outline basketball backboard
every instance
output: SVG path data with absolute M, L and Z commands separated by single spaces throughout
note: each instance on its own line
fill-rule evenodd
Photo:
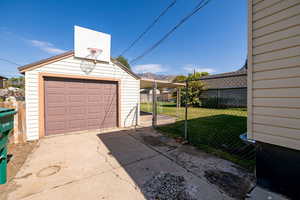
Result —
M 111 35 L 81 27 L 79 26 L 74 26 L 74 49 L 75 57 L 81 58 L 85 58 L 95 60 L 101 61 L 110 62 L 110 57 L 111 39 Z

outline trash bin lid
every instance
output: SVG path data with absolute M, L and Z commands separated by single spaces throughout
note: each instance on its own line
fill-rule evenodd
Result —
M 8 115 L 13 115 L 17 113 L 15 110 L 16 109 L 6 108 L 0 108 L 0 117 L 4 117 Z
M 1 108 L 0 106 L 0 113 L 4 112 L 8 112 L 13 111 L 15 110 L 11 108 Z

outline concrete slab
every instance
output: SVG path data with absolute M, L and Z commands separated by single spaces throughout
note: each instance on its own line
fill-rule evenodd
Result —
M 155 130 L 151 127 L 146 127 L 148 128 L 143 128 L 137 129 L 134 131 L 130 130 L 126 132 L 128 134 L 138 140 L 142 143 L 147 145 L 159 152 L 162 153 L 164 153 L 175 149 L 181 146 L 181 145 L 174 140 L 168 137 L 164 136 Z
M 65 184 L 61 185 L 55 187 L 50 190 L 45 190 L 41 192 L 33 194 L 22 199 L 25 200 L 54 200 L 52 199 L 61 200 L 80 200 L 84 199 L 93 200 L 102 200 L 100 199 L 111 200 L 123 199 L 134 200 L 141 200 L 146 199 L 140 191 L 138 187 L 135 187 L 134 183 L 131 179 L 125 172 L 119 175 L 111 171 L 106 173 L 105 173 L 88 178 L 77 181 L 70 182 Z
M 158 125 L 162 125 L 171 124 L 176 122 L 176 118 L 174 117 L 173 117 L 166 115 L 159 114 L 158 116 L 157 114 L 157 123 Z M 142 113 L 144 114 L 140 115 L 140 125 L 143 127 L 148 127 L 152 126 L 152 113 L 148 113 L 144 112 Z
M 44 138 L 39 142 L 38 146 L 28 158 L 21 170 L 17 175 L 12 184 L 13 190 L 8 196 L 8 200 L 19 200 L 56 199 L 61 200 L 92 199 L 150 199 L 145 195 L 144 188 L 144 184 L 149 180 L 160 173 L 164 172 L 184 177 L 186 186 L 190 193 L 197 199 L 211 199 L 215 200 L 222 199 L 232 199 L 215 185 L 211 184 L 205 179 L 201 170 L 199 173 L 191 165 L 187 165 L 185 159 L 192 160 L 193 165 L 199 165 L 201 169 L 213 165 L 220 166 L 216 162 L 203 159 L 197 152 L 182 154 L 183 151 L 181 146 L 173 141 L 148 128 L 136 130 L 123 130 L 106 133 L 93 132 L 89 132 L 85 134 L 75 134 Z M 207 162 L 204 166 L 202 162 Z M 193 155 L 189 158 L 187 155 Z
M 258 187 L 255 187 L 253 191 L 250 193 L 249 198 L 246 199 L 249 200 L 287 200 L 289 199 L 279 194 L 277 194 L 273 192 L 267 190 L 263 188 L 256 186 Z
M 165 157 L 165 156 L 160 155 L 150 159 L 144 160 L 125 167 L 124 166 L 125 170 L 140 188 L 143 192 L 145 186 L 144 185 L 148 180 L 157 175 L 161 173 L 169 173 L 176 176 L 183 176 L 185 179 L 185 183 L 191 196 L 196 199 L 203 200 L 231 199 L 219 191 L 215 186 L 211 185 L 190 173 L 180 166 Z

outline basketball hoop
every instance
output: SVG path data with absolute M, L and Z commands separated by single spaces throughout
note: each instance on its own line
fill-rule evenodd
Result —
M 87 48 L 88 52 L 89 52 L 87 56 L 85 58 L 87 59 L 83 59 L 81 62 L 80 67 L 81 69 L 84 73 L 89 74 L 92 72 L 96 65 L 98 56 L 103 52 L 103 50 L 96 48 Z
M 96 64 L 97 57 L 102 53 L 102 50 L 97 48 L 87 48 L 87 50 L 91 53 L 86 57 L 89 59 L 93 59 L 95 64 Z

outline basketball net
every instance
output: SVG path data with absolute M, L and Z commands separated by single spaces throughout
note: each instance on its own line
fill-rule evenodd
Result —
M 96 48 L 88 48 L 86 49 L 90 52 L 89 53 L 85 58 L 87 59 L 83 60 L 82 61 L 80 66 L 81 68 L 81 70 L 87 74 L 91 73 L 95 67 L 96 65 L 98 56 L 103 52 L 103 50 Z

